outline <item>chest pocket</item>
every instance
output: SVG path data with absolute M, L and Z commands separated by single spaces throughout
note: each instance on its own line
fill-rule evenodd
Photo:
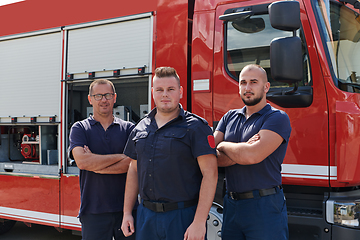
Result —
M 169 152 L 171 154 L 176 154 L 174 155 L 182 154 L 182 155 L 188 151 L 190 144 L 190 142 L 187 129 L 183 129 L 185 130 L 170 131 L 166 132 L 164 136 L 166 148 Z
M 134 136 L 132 140 L 134 141 L 135 145 L 135 146 L 137 153 L 140 153 L 144 151 L 145 150 L 146 142 L 146 141 L 148 137 L 148 133 L 146 132 L 137 132 L 135 136 Z

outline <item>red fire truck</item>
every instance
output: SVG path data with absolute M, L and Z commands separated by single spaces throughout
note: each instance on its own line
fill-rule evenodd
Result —
M 87 100 L 88 86 L 95 78 L 107 78 L 115 84 L 118 96 L 114 114 L 126 120 L 136 122 L 153 107 L 150 93 L 152 73 L 157 66 L 173 66 L 179 73 L 185 94 L 181 102 L 185 108 L 205 118 L 214 129 L 225 111 L 244 106 L 238 95 L 238 74 L 246 64 L 255 63 L 265 68 L 272 86 L 266 98 L 272 105 L 287 112 L 291 120 L 292 132 L 282 170 L 284 190 L 287 199 L 290 239 L 360 239 L 360 108 L 360 27 L 359 2 L 355 0 L 305 0 L 280 2 L 269 11 L 270 0 L 136 0 L 128 2 L 112 0 L 94 1 L 76 0 L 47 1 L 43 0 L 9 0 L 0 2 L 0 233 L 7 232 L 17 221 L 47 225 L 62 229 L 81 230 L 77 215 L 80 203 L 79 182 L 79 170 L 67 153 L 69 129 L 74 122 L 87 117 L 93 111 Z M 219 168 L 218 190 L 208 218 L 208 239 L 221 239 L 222 209 L 222 188 L 223 169 Z

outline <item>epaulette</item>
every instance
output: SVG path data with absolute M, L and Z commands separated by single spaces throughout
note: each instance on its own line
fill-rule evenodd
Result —
M 135 127 L 144 119 L 148 117 L 149 113 L 146 114 L 135 123 Z
M 206 125 L 208 125 L 208 122 L 203 118 L 193 113 L 187 111 L 187 113 L 193 117 L 194 117 L 200 120 Z

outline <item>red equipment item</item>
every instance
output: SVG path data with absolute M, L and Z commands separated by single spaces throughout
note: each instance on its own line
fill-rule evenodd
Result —
M 39 158 L 38 153 L 38 149 L 37 151 L 38 146 L 38 142 L 36 142 L 34 133 L 30 134 L 24 134 L 23 139 L 22 137 L 21 152 L 25 159 L 37 160 Z

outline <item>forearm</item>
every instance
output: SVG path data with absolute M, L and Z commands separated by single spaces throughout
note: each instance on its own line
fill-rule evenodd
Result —
M 97 154 L 92 153 L 88 147 L 84 146 L 85 147 L 75 147 L 72 151 L 75 161 L 78 167 L 83 170 L 94 171 L 98 171 L 103 169 L 118 162 L 119 162 L 127 157 L 126 155 L 122 154 L 107 154 L 103 155 Z
M 257 163 L 256 155 L 254 154 L 253 153 L 252 145 L 244 142 L 240 143 L 227 142 L 223 141 L 218 145 L 217 149 L 220 153 L 221 152 L 228 157 L 228 161 L 229 159 L 238 164 L 243 165 L 248 165 Z
M 132 214 L 132 211 L 136 201 L 139 190 L 137 172 L 137 162 L 136 160 L 132 160 L 129 167 L 127 175 L 125 191 L 124 204 L 124 210 L 123 208 L 124 215 L 128 214 Z
M 212 204 L 215 194 L 217 182 L 217 171 L 210 174 L 206 174 L 209 176 L 204 176 L 202 180 L 201 186 L 199 194 L 199 200 L 197 208 L 194 219 L 194 222 L 197 222 L 206 223 L 206 222 L 210 208 L 211 208 Z
M 123 214 L 123 218 L 121 226 L 121 229 L 125 237 L 127 237 L 133 234 L 134 234 L 135 230 L 134 217 L 133 219 L 132 212 L 138 193 L 138 189 L 137 170 L 137 161 L 135 160 L 130 159 L 131 161 L 128 171 L 125 190 L 124 205 Z
M 129 165 L 131 161 L 131 159 L 127 157 L 120 161 L 113 164 L 103 169 L 94 172 L 104 174 L 120 174 L 125 173 L 128 171 Z
M 231 166 L 236 164 L 236 162 L 235 162 L 227 156 L 224 152 L 217 150 L 217 159 L 218 167 L 226 167 Z
M 206 222 L 214 197 L 216 189 L 217 177 L 217 167 L 216 158 L 214 155 L 212 160 L 210 158 L 208 164 L 199 164 L 202 170 L 203 178 L 201 184 L 199 195 L 199 199 L 198 203 L 193 222 L 191 224 L 187 229 L 184 235 L 184 240 L 203 239 L 206 233 Z M 206 167 L 206 170 L 205 170 L 201 167 Z

